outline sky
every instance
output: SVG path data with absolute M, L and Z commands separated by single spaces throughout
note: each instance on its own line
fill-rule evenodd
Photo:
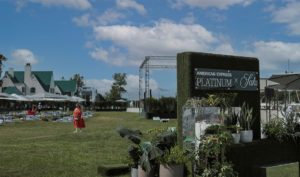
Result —
M 84 76 L 85 84 L 96 88 L 102 94 L 108 92 L 113 82 L 112 77 L 114 73 L 127 73 L 127 93 L 123 96 L 130 99 L 138 99 L 139 67 L 146 56 L 175 56 L 181 52 L 189 51 L 255 57 L 259 59 L 261 77 L 269 77 L 273 74 L 285 73 L 285 71 L 299 73 L 300 63 L 300 1 L 292 0 L 0 0 L 0 53 L 4 54 L 8 59 L 4 64 L 3 70 L 7 71 L 10 67 L 16 70 L 24 70 L 24 65 L 30 62 L 34 71 L 54 71 L 54 79 L 58 80 L 62 78 L 68 79 L 77 73 Z M 166 96 L 174 96 L 176 92 L 176 70 L 150 70 L 150 87 L 155 97 Z

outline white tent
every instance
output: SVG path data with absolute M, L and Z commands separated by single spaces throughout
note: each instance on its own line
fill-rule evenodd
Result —
M 73 96 L 71 97 L 69 97 L 71 102 L 83 102 L 86 100 L 84 99 L 79 97 Z
M 20 101 L 33 101 L 31 99 L 24 96 L 15 94 L 11 94 L 11 96 L 10 94 L 11 100 Z
M 54 94 L 48 93 L 40 93 L 38 94 L 25 96 L 28 98 L 34 101 L 57 101 L 59 102 L 68 101 L 68 97 L 63 95 Z
M 11 95 L 10 95 L 6 93 L 0 93 L 0 99 L 9 100 L 12 98 Z

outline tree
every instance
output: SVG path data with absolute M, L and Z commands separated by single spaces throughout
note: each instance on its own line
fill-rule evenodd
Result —
M 73 79 L 71 76 L 70 80 L 76 80 L 77 84 L 77 87 L 81 87 L 84 86 L 84 77 L 82 76 L 79 75 L 81 74 L 74 74 Z
M 98 93 L 97 93 L 95 102 L 100 102 L 105 101 L 105 98 L 102 94 Z
M 120 99 L 121 99 L 121 97 L 122 93 L 126 93 L 128 91 L 124 88 L 127 84 L 126 77 L 126 73 L 120 74 L 122 73 L 115 73 L 113 76 L 114 82 L 111 87 L 108 99 L 114 101 Z
M 84 80 L 83 82 L 84 78 L 83 76 L 80 76 L 80 74 L 74 74 L 73 79 L 71 76 L 70 80 L 76 80 L 77 84 L 77 88 L 78 88 L 76 91 L 75 95 L 78 96 L 79 96 L 79 91 L 82 86 L 84 86 Z

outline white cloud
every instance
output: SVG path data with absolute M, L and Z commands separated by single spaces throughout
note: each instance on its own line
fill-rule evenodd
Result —
M 95 50 L 90 52 L 89 53 L 91 57 L 97 60 L 100 60 L 113 65 L 120 66 L 124 65 L 126 57 L 120 52 L 118 48 L 116 48 L 113 46 L 111 46 L 108 51 L 107 51 L 101 47 L 99 48 L 95 48 Z
M 135 9 L 141 14 L 145 14 L 147 12 L 143 5 L 137 3 L 136 1 L 132 0 L 116 0 L 117 6 L 120 8 L 131 8 Z
M 188 16 L 184 17 L 181 21 L 186 24 L 194 24 L 195 20 L 195 18 L 193 14 L 194 13 L 189 13 Z
M 33 53 L 32 51 L 25 49 L 17 49 L 13 51 L 11 55 L 12 55 L 12 57 L 9 61 L 11 64 L 16 65 L 23 66 L 27 63 L 36 64 L 38 63 L 38 59 L 36 57 Z
M 16 6 L 17 4 L 17 10 L 21 8 L 27 3 L 38 3 L 48 7 L 53 6 L 63 6 L 67 8 L 72 8 L 81 10 L 85 10 L 91 8 L 92 6 L 88 0 L 17 0 Z
M 212 49 L 211 45 L 218 42 L 218 39 L 209 31 L 200 25 L 196 24 L 191 25 L 177 24 L 165 20 L 158 22 L 156 22 L 154 26 L 150 27 L 141 26 L 141 27 L 121 25 L 103 26 L 94 27 L 95 38 L 100 41 L 105 40 L 112 41 L 114 45 L 120 48 L 122 52 L 127 51 L 126 55 L 122 54 L 122 64 L 133 65 L 139 65 L 142 59 L 146 56 L 157 56 L 168 55 L 175 56 L 178 52 L 187 51 L 211 51 Z M 114 50 L 106 50 L 102 48 L 97 48 L 95 51 L 90 53 L 93 58 L 102 60 L 109 63 L 115 64 L 120 62 L 120 58 L 108 57 L 110 56 L 114 56 Z M 116 55 L 120 56 L 120 54 Z
M 251 4 L 251 3 L 256 0 L 175 0 L 177 1 L 173 2 L 172 6 L 176 8 L 180 7 L 184 5 L 187 5 L 191 7 L 197 7 L 204 8 L 215 7 L 219 9 L 226 9 L 230 6 L 235 5 L 240 5 L 247 6 Z
M 102 94 L 103 95 L 105 95 L 105 93 L 110 91 L 111 85 L 113 84 L 113 80 L 104 79 L 100 80 L 96 79 L 88 79 L 84 81 L 86 86 L 90 86 L 96 88 L 98 92 Z
M 79 26 L 93 26 L 95 25 L 95 21 L 91 20 L 90 18 L 90 14 L 86 14 L 82 15 L 83 16 L 76 18 L 78 17 L 75 17 L 71 20 L 74 22 Z
M 253 50 L 251 51 L 247 51 L 237 52 L 237 54 L 245 56 L 251 56 L 256 57 L 260 59 L 260 68 L 264 70 L 282 70 L 282 64 L 287 62 L 289 60 L 292 62 L 300 62 L 300 43 L 286 43 L 278 41 L 266 42 L 262 41 L 258 41 L 258 42 L 253 43 Z
M 138 99 L 139 95 L 139 76 L 135 75 L 127 75 L 127 80 L 126 78 L 127 84 L 124 88 L 128 91 L 122 96 L 132 99 Z M 103 95 L 105 95 L 105 93 L 110 91 L 111 85 L 112 85 L 114 81 L 112 80 L 104 79 L 100 80 L 96 79 L 88 79 L 90 80 L 85 80 L 85 84 L 88 86 L 94 87 L 95 88 Z M 149 81 L 151 86 L 151 88 L 154 93 L 158 91 L 159 91 L 158 84 L 154 79 L 150 79 Z M 144 86 L 144 85 L 145 84 L 141 85 Z M 143 87 L 142 87 L 143 89 L 145 88 Z
M 294 3 L 294 1 L 289 3 L 286 6 L 277 10 L 274 10 L 272 14 L 273 16 L 273 22 L 281 23 L 285 23 L 287 24 L 287 28 L 291 31 L 292 34 L 296 35 L 300 35 L 300 2 L 295 1 Z
M 126 17 L 122 14 L 114 10 L 110 9 L 106 11 L 103 14 L 97 18 L 98 19 L 98 23 L 101 25 L 106 25 L 112 23 L 120 21 L 118 20 Z
M 112 9 L 107 9 L 101 16 L 95 17 L 94 17 L 89 14 L 88 13 L 83 15 L 79 17 L 75 17 L 71 20 L 74 22 L 79 26 L 92 26 L 101 25 L 105 25 L 117 22 L 121 19 L 126 17 L 125 15 L 116 11 Z
M 235 52 L 231 45 L 232 44 L 227 43 L 223 43 L 225 44 L 222 44 L 216 47 L 215 52 L 216 53 L 220 54 L 233 55 L 235 54 Z

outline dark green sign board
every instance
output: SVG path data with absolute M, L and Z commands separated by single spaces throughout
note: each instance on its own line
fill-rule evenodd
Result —
M 255 58 L 236 56 L 212 54 L 207 53 L 189 52 L 185 52 L 177 54 L 177 100 L 178 140 L 179 145 L 181 146 L 183 141 L 182 133 L 183 129 L 182 120 L 182 110 L 183 106 L 189 98 L 198 97 L 206 97 L 210 94 L 227 93 L 236 93 L 237 95 L 232 106 L 235 107 L 241 107 L 245 101 L 249 106 L 253 108 L 254 122 L 251 128 L 253 129 L 254 139 L 260 139 L 260 103 L 259 78 L 259 60 Z
M 225 90 L 240 90 L 249 91 L 258 90 L 258 72 L 247 71 L 231 70 L 210 69 L 204 68 L 196 68 L 194 69 L 195 81 L 195 89 L 202 90 L 220 89 Z

